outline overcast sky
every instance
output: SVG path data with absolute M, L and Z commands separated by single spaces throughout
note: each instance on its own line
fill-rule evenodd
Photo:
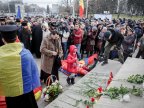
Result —
M 38 5 L 42 7 L 45 7 L 45 9 L 48 4 L 53 4 L 57 3 L 57 4 L 61 2 L 61 0 L 21 0 L 25 3 L 32 4 L 33 3 Z M 13 1 L 11 0 L 0 0 L 1 1 Z
M 24 3 L 29 3 L 29 4 L 33 3 L 37 4 L 42 7 L 45 7 L 45 9 L 48 4 L 58 3 L 62 0 L 23 0 Z
M 62 0 L 23 0 L 24 3 L 38 3 L 42 4 L 49 3 L 56 3 Z

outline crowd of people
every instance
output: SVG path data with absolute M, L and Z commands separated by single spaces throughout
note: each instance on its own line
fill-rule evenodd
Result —
M 144 23 L 142 20 L 134 21 L 136 20 L 126 19 L 115 19 L 111 20 L 107 19 L 107 18 L 103 20 L 99 18 L 100 19 L 96 19 L 92 17 L 90 19 L 86 18 L 82 18 L 64 17 L 50 17 L 44 18 L 39 16 L 37 17 L 25 17 L 23 20 L 12 17 L 1 18 L 0 21 L 1 26 L 6 24 L 11 25 L 17 25 L 19 28 L 17 32 L 18 39 L 24 44 L 25 48 L 31 51 L 31 53 L 35 54 L 37 58 L 43 57 L 42 58 L 42 74 L 44 70 L 45 71 L 49 71 L 53 69 L 50 69 L 50 70 L 43 65 L 48 64 L 52 66 L 53 62 L 47 63 L 47 59 L 49 59 L 42 55 L 44 55 L 47 53 L 55 56 L 63 52 L 63 56 L 61 56 L 62 59 L 66 59 L 68 54 L 69 50 L 68 51 L 70 45 L 75 45 L 77 48 L 77 55 L 79 60 L 80 60 L 85 57 L 88 57 L 95 53 L 97 53 L 103 60 L 102 66 L 108 63 L 109 58 L 114 59 L 112 58 L 118 57 L 120 62 L 123 63 L 129 56 L 131 57 L 137 47 L 139 47 L 139 49 L 138 53 L 136 57 L 139 58 L 140 56 L 144 59 L 144 44 L 143 46 Z M 3 44 L 0 38 L 0 45 L 2 45 Z M 53 39 L 53 38 L 55 34 L 55 39 Z M 56 41 L 52 42 L 54 41 L 52 40 L 58 40 Z M 48 58 L 51 59 L 53 58 Z
M 46 18 L 40 17 L 27 17 L 22 20 L 18 19 L 14 20 L 14 18 L 9 18 L 5 19 L 1 18 L 0 24 L 2 25 L 9 24 L 15 24 L 19 26 L 18 33 L 18 37 L 20 41 L 24 44 L 25 48 L 30 50 L 31 52 L 36 54 L 36 57 L 40 58 L 41 57 L 40 48 L 42 40 L 49 35 L 52 31 L 56 31 L 59 36 L 61 42 L 63 53 L 64 54 L 63 59 L 67 59 L 66 58 L 68 54 L 68 49 L 70 45 L 75 45 L 78 49 L 77 54 L 79 59 L 83 59 L 85 53 L 88 58 L 91 54 L 97 53 L 100 55 L 105 55 L 105 58 L 109 58 L 109 52 L 112 46 L 115 46 L 115 48 L 123 50 L 119 52 L 124 56 L 124 60 L 122 60 L 122 55 L 120 58 L 120 62 L 122 63 L 126 60 L 127 56 L 131 56 L 131 55 L 134 51 L 134 49 L 138 46 L 140 46 L 140 44 L 143 39 L 141 39 L 143 35 L 144 31 L 144 23 L 140 20 L 136 21 L 129 19 L 114 19 L 111 21 L 108 19 L 103 20 L 99 19 L 91 18 L 92 19 L 82 18 L 64 17 L 60 18 L 50 17 Z M 109 44 L 105 48 L 105 45 L 108 40 Z M 138 57 L 142 54 L 139 51 L 137 58 Z M 2 41 L 0 44 L 2 45 Z
M 109 59 L 119 58 L 119 62 L 123 64 L 128 57 L 132 57 L 138 47 L 138 52 L 135 58 L 140 58 L 144 59 L 144 23 L 141 19 L 137 21 L 129 19 L 116 19 L 110 20 L 106 18 L 105 20 L 100 19 L 96 19 L 92 17 L 88 19 L 89 18 L 76 18 L 65 16 L 67 17 L 48 17 L 44 18 L 40 16 L 35 17 L 26 17 L 22 20 L 23 19 L 18 19 L 11 17 L 0 18 L 0 23 L 1 31 L 0 38 L 0 48 L 5 52 L 4 46 L 9 43 L 19 42 L 23 43 L 23 47 L 26 49 L 23 56 L 28 53 L 29 54 L 29 50 L 33 55 L 34 53 L 37 58 L 41 58 L 41 71 L 40 80 L 46 82 L 46 79 L 52 74 L 56 76 L 58 80 L 59 79 L 58 75 L 58 71 L 61 66 L 61 60 L 67 60 L 68 68 L 67 70 L 72 73 L 76 73 L 78 64 L 78 61 L 84 58 L 88 58 L 94 54 L 98 55 L 97 61 L 102 61 L 102 66 L 107 64 Z M 74 84 L 74 80 L 75 74 L 68 76 L 67 81 L 68 84 Z M 27 55 L 31 57 L 25 59 L 31 60 L 31 69 L 37 70 L 33 61 L 31 55 Z M 37 86 L 39 86 L 38 79 L 33 79 L 36 80 Z M 26 91 L 32 95 L 31 91 L 32 89 Z M 88 70 L 84 70 L 83 73 L 86 74 Z M 20 45 L 16 45 L 15 48 L 22 46 Z M 36 77 L 37 78 L 37 73 L 35 73 Z M 33 81 L 32 85 L 35 83 Z M 35 85 L 33 88 L 37 87 Z M 11 103 L 8 105 L 12 105 Z M 3 54 L 5 53 L 0 53 Z M 8 96 L 10 95 L 5 95 Z

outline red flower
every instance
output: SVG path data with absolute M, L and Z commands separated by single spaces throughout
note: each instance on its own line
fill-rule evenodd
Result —
M 99 87 L 98 89 L 99 93 L 102 93 L 103 90 L 102 87 Z
M 89 108 L 89 106 L 86 106 L 86 108 Z
M 107 81 L 107 86 L 109 86 L 110 82 L 111 84 L 112 78 L 109 78 L 108 83 Z
M 114 73 L 110 72 L 110 78 L 113 78 L 113 74 Z
M 95 100 L 95 98 L 93 96 L 91 99 L 91 102 L 94 102 Z

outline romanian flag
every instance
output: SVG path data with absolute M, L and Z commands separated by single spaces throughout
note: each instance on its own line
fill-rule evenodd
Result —
M 40 82 L 39 78 L 38 69 L 35 62 L 33 57 L 29 51 L 25 49 L 21 43 L 20 42 L 18 43 L 11 43 L 4 45 L 1 47 L 0 48 L 0 96 L 13 97 L 22 95 L 30 92 L 36 88 L 40 86 Z
M 82 17 L 84 16 L 84 2 L 85 1 L 81 0 L 79 2 L 79 16 Z

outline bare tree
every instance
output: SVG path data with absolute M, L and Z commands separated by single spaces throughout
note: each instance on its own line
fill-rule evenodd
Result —
M 62 13 L 73 14 L 71 13 L 72 11 L 72 6 L 71 8 L 72 3 L 71 5 L 71 0 L 63 0 L 61 1 L 60 12 Z

